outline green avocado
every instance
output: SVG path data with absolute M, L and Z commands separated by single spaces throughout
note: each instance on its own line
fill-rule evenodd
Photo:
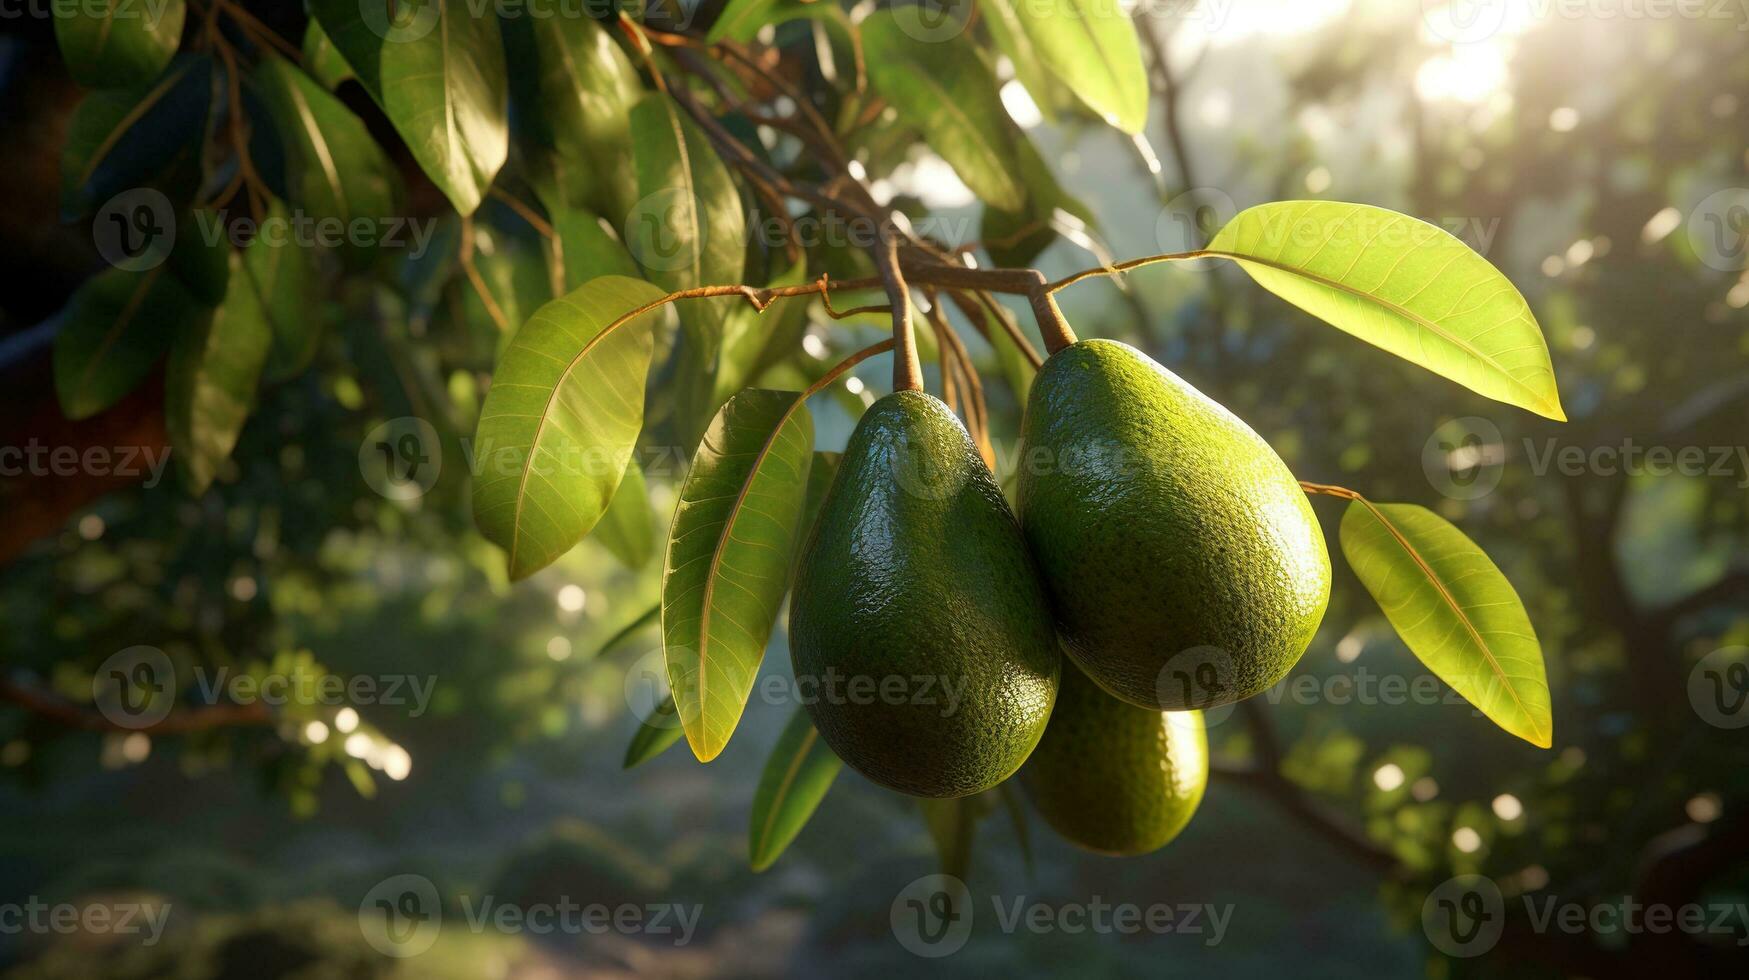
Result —
M 843 761 L 878 783 L 917 797 L 951 798 L 979 792 L 1001 783 L 1023 763 L 1042 735 L 1054 701 L 1061 659 L 1044 589 L 1000 489 L 959 421 L 941 401 L 922 392 L 901 390 L 879 400 L 866 411 L 851 435 L 799 565 L 789 619 L 792 660 L 799 691 L 822 737 Z
M 1068 346 L 1049 357 L 1032 384 L 1023 421 L 1017 497 L 1024 532 L 1050 593 L 1067 654 L 1106 690 L 1135 705 L 1164 711 L 1214 707 L 1256 695 L 1285 676 L 1309 645 L 1327 606 L 1331 574 L 1324 536 L 1296 479 L 1269 446 L 1239 418 L 1128 344 L 1090 339 Z
M 1021 783 L 1046 821 L 1068 841 L 1093 851 L 1122 857 L 1152 852 L 1175 838 L 1189 822 L 1204 795 L 1209 771 L 1206 731 L 1201 711 L 1167 712 L 1135 707 L 1108 694 L 1070 663 L 1064 667 L 1057 703 L 1043 738 L 1021 772 Z

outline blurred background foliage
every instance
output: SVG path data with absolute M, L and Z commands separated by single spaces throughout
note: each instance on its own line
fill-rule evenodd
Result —
M 1427 29 L 1418 3 L 1241 0 L 1160 7 L 1142 32 L 1156 76 L 1149 158 L 1111 129 L 1066 118 L 1048 123 L 1015 86 L 1004 99 L 1119 258 L 1171 249 L 1247 205 L 1322 196 L 1396 208 L 1453 229 L 1518 283 L 1546 330 L 1571 422 L 1563 426 L 1490 402 L 1315 323 L 1223 268 L 1157 267 L 1064 295 L 1078 332 L 1132 341 L 1250 422 L 1302 478 L 1434 507 L 1482 545 L 1520 591 L 1544 646 L 1556 717 L 1555 749 L 1544 753 L 1500 731 L 1439 686 L 1430 704 L 1363 695 L 1425 676 L 1341 562 L 1324 628 L 1294 675 L 1318 679 L 1311 697 L 1272 693 L 1211 719 L 1217 782 L 1187 833 L 1156 856 L 1119 862 L 1074 852 L 1034 819 L 1024 840 L 1006 817 L 985 818 L 970 862 L 973 891 L 1054 901 L 1202 902 L 1234 906 L 1225 937 L 1001 934 L 986 915 L 963 952 L 939 962 L 911 958 L 888 926 L 890 897 L 937 862 L 917 808 L 847 772 L 779 864 L 758 876 L 745 865 L 746 816 L 760 767 L 790 708 L 753 702 L 737 740 L 708 768 L 677 748 L 630 772 L 619 761 L 638 722 L 627 703 L 660 640 L 637 624 L 655 603 L 660 559 L 631 568 L 596 538 L 515 588 L 469 516 L 466 452 L 493 346 L 477 290 L 455 272 L 453 226 L 424 259 L 338 290 L 315 369 L 268 387 L 221 480 L 196 500 L 175 484 L 111 487 L 0 568 L 0 657 L 6 673 L 88 701 L 92 672 L 113 652 L 148 643 L 191 670 L 428 680 L 430 703 L 290 706 L 265 718 L 165 737 L 83 730 L 39 712 L 0 706 L 0 894 L 66 902 L 151 894 L 178 908 L 164 944 L 150 948 L 102 937 L 0 937 L 0 960 L 22 976 L 238 976 L 873 975 L 954 971 L 1347 975 L 1606 975 L 1637 964 L 1730 962 L 1736 939 L 1534 933 L 1522 917 L 1521 894 L 1579 901 L 1749 902 L 1749 740 L 1703 719 L 1689 699 L 1690 674 L 1704 655 L 1749 642 L 1749 479 L 1741 461 L 1749 417 L 1749 277 L 1696 252 L 1695 207 L 1715 189 L 1749 185 L 1749 16 L 1567 17 L 1525 3 L 1487 40 L 1454 46 Z M 88 240 L 54 222 L 55 151 L 75 94 L 41 25 L 22 23 L 0 43 L 6 145 L 0 344 L 20 344 L 94 265 Z M 357 931 L 356 904 L 373 883 L 404 871 L 427 875 L 446 895 L 703 903 L 695 942 L 446 933 L 441 950 L 400 964 L 374 955 Z M 1429 888 L 1466 871 L 1499 881 L 1510 911 L 1502 944 L 1480 961 L 1446 960 L 1430 947 L 1419 922 Z M 444 470 L 430 493 L 410 501 L 385 500 L 360 477 L 359 448 L 386 419 L 427 418 L 442 436 Z M 1546 447 L 1616 447 L 1729 447 L 1735 461 L 1722 475 L 1568 474 L 1536 464 Z M 495 299 L 512 308 L 540 242 L 503 206 L 486 205 L 477 244 Z M 892 191 L 948 220 L 980 211 L 946 169 L 900 144 L 874 173 L 910 156 Z M 792 376 L 878 335 L 816 318 Z M 643 456 L 656 515 L 669 513 L 679 461 L 657 449 Z M 838 448 L 864 395 L 819 411 L 821 448 Z M 1427 452 L 1451 420 L 1491 436 L 1467 455 Z M 1037 262 L 1052 275 L 1097 263 L 1072 242 L 1059 240 Z M 13 412 L 28 413 L 47 388 L 8 360 Z M 993 426 L 1007 436 L 1019 421 L 1012 393 L 991 383 Z M 789 671 L 781 627 L 765 660 L 768 675 Z M 858 373 L 880 391 L 887 367 L 880 358 Z M 1498 477 L 1498 488 L 1469 500 L 1468 481 Z M 1002 374 L 988 347 L 974 348 L 989 379 Z M 1315 502 L 1332 532 L 1339 507 Z

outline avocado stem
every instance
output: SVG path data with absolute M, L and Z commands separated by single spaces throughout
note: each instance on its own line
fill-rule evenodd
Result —
M 921 362 L 917 351 L 913 326 L 913 306 L 906 281 L 900 267 L 899 246 L 902 236 L 898 228 L 889 221 L 883 227 L 884 246 L 874 250 L 877 266 L 884 284 L 892 311 L 894 349 L 893 390 L 923 390 L 923 378 Z

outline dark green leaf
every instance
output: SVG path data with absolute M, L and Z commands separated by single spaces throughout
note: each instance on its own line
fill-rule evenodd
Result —
M 210 99 L 211 61 L 205 54 L 179 58 L 162 77 L 144 86 L 89 92 L 72 113 L 61 157 L 61 212 L 68 221 L 87 214 L 118 193 L 149 183 L 198 140 L 205 122 Z
M 508 551 L 511 578 L 521 579 L 555 560 L 590 532 L 606 510 L 630 460 L 641 426 L 656 310 L 606 329 L 634 310 L 662 299 L 663 292 L 647 283 L 616 276 L 598 277 L 538 310 L 521 326 L 499 363 L 484 404 L 475 441 L 474 513 L 484 536 Z
M 788 584 L 796 531 L 805 499 L 813 447 L 812 419 L 799 393 L 749 389 L 731 398 L 711 423 L 682 488 L 669 537 L 662 591 L 664 640 L 670 682 L 691 747 L 699 760 L 709 762 L 725 746 L 743 711 Z
M 437 0 L 391 7 L 348 0 L 311 0 L 312 12 L 366 89 L 378 103 L 425 172 L 463 216 L 474 213 L 508 156 L 508 92 L 502 40 L 495 8 L 477 9 L 473 0 Z M 392 19 L 384 11 L 396 9 Z
M 918 803 L 937 851 L 942 873 L 964 880 L 968 876 L 978 822 L 993 808 L 992 793 L 987 791 L 970 796 L 950 799 L 917 798 Z
M 317 221 L 329 219 L 348 226 L 355 218 L 383 223 L 398 211 L 399 175 L 362 122 L 335 97 L 298 68 L 277 57 L 266 54 L 255 69 L 262 96 L 288 146 L 288 193 L 292 204 Z M 360 246 L 351 243 L 340 252 L 354 268 L 368 263 L 371 255 Z
M 1487 555 L 1456 527 L 1425 508 L 1408 504 L 1377 504 L 1357 499 L 1349 505 L 1341 524 L 1339 541 L 1351 566 L 1409 648 L 1432 671 L 1500 727 L 1542 748 L 1552 745 L 1552 717 L 1542 652 L 1524 606 L 1509 582 Z
M 56 391 L 64 414 L 70 419 L 83 419 L 108 408 L 139 384 L 168 348 L 174 335 L 189 321 L 210 314 L 168 270 L 167 264 L 145 271 L 107 270 L 88 281 L 73 294 L 55 341 L 54 364 Z
M 634 459 L 627 466 L 624 475 L 602 519 L 593 531 L 593 536 L 630 569 L 641 569 L 655 552 L 655 516 L 649 499 L 644 472 Z
M 171 61 L 179 47 L 186 14 L 185 0 L 158 0 L 149 4 L 140 0 L 82 0 L 78 3 L 56 5 L 53 19 L 57 42 L 71 74 L 82 85 L 95 88 L 127 87 L 147 83 L 160 74 Z
M 819 737 L 804 708 L 797 708 L 780 736 L 765 765 L 753 800 L 749 831 L 749 852 L 752 869 L 757 872 L 767 869 L 796 837 L 824 798 L 842 767 L 841 761 Z
M 241 254 L 231 252 L 227 294 L 212 315 L 191 317 L 182 327 L 173 345 L 166 373 L 165 422 L 180 470 L 192 494 L 203 494 L 221 464 L 228 458 L 254 403 L 256 389 L 273 337 L 253 282 L 246 272 Z
M 308 22 L 302 44 L 302 63 L 305 70 L 322 85 L 332 90 L 348 79 L 356 77 L 351 67 L 333 44 L 316 19 L 312 18 Z
M 1007 211 L 1017 211 L 1025 204 L 1025 189 L 1010 167 L 1015 154 L 1013 125 L 999 97 L 999 88 L 993 73 L 965 34 L 937 42 L 920 42 L 902 30 L 890 9 L 870 14 L 860 26 L 871 83 L 897 110 L 902 120 L 919 129 L 932 149 L 948 162 L 967 186 L 988 205 Z
M 635 278 L 642 276 L 636 262 L 600 216 L 589 210 L 560 207 L 551 210 L 551 222 L 558 237 L 566 288 L 573 289 L 598 276 L 617 275 Z
M 622 764 L 622 769 L 631 769 L 664 753 L 682 737 L 682 731 L 673 699 L 668 697 L 658 704 L 648 717 L 640 719 L 640 724 L 628 746 Z
M 244 250 L 244 268 L 258 293 L 273 339 L 267 374 L 274 381 L 300 373 L 315 356 L 322 334 L 318 303 L 320 284 L 314 245 L 300 244 L 292 236 L 275 234 L 269 236 L 257 235 Z M 282 201 L 273 200 L 262 224 L 273 229 L 289 228 L 289 216 Z

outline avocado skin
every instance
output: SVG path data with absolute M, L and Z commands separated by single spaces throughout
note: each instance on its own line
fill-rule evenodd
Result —
M 1284 677 L 1309 645 L 1328 603 L 1331 571 L 1323 534 L 1297 481 L 1270 447 L 1236 416 L 1133 347 L 1108 340 L 1087 340 L 1066 347 L 1049 358 L 1033 383 L 1023 421 L 1018 497 L 1023 529 L 1050 592 L 1066 651 L 1100 686 L 1136 706 L 1166 710 L 1205 709 L 1251 697 Z M 1214 671 L 1195 672 L 1198 663 L 1213 663 Z
M 1208 747 L 1202 712 L 1164 712 L 1133 706 L 1108 694 L 1071 663 L 1064 666 L 1058 699 L 1045 734 L 1021 772 L 1020 781 L 1042 816 L 1064 839 L 1089 850 L 1117 857 L 1153 852 L 1175 838 L 1189 822 L 1203 797 L 1208 777 Z
M 968 795 L 997 785 L 1021 766 L 1045 731 L 1062 663 L 1046 596 L 1014 517 L 964 428 L 942 402 L 922 392 L 899 390 L 867 409 L 850 438 L 799 566 L 789 619 L 792 666 L 817 730 L 842 760 L 876 782 L 911 795 L 940 798 Z M 878 694 L 895 677 L 905 679 L 903 697 Z M 961 693 L 951 706 L 944 684 Z

